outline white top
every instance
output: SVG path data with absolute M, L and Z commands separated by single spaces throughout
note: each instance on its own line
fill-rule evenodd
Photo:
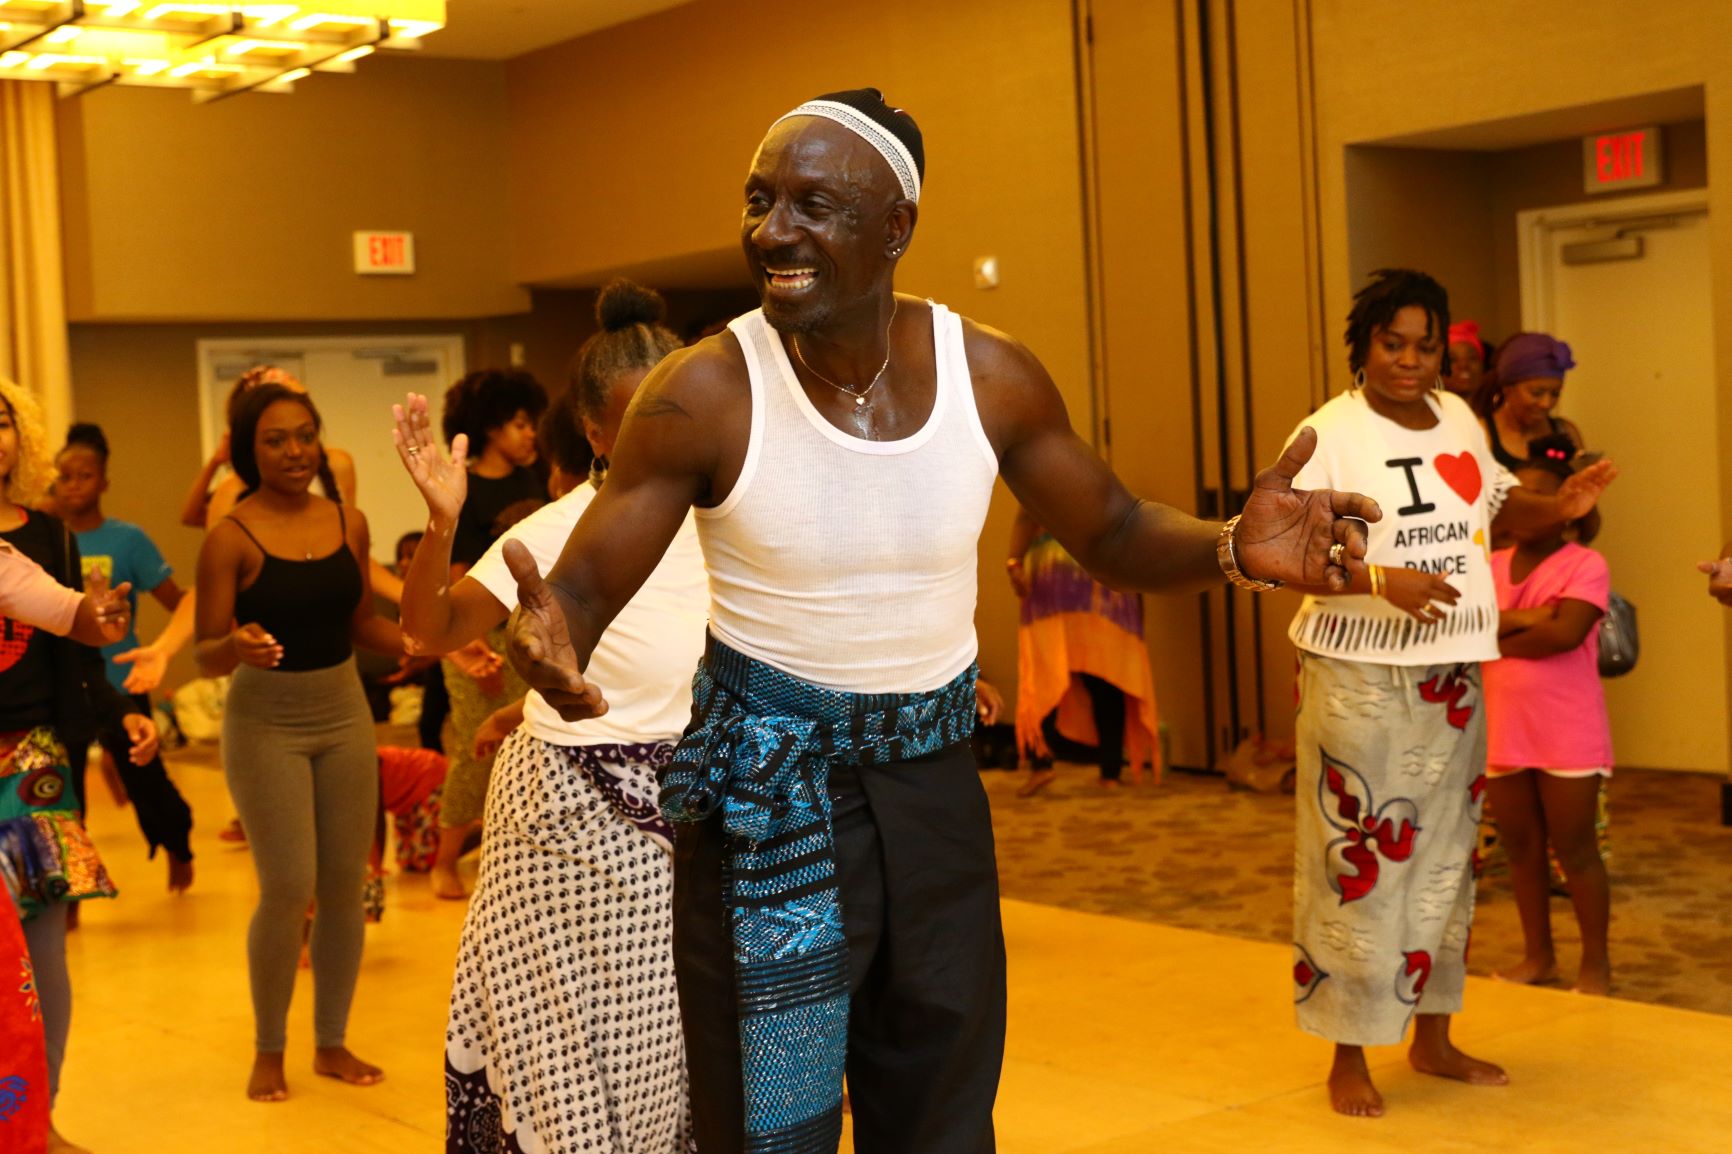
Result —
M 575 723 L 565 722 L 537 691 L 526 698 L 524 728 L 533 736 L 556 746 L 675 742 L 691 719 L 691 682 L 704 648 L 706 605 L 705 572 L 695 526 L 688 514 L 664 556 L 643 585 L 618 614 L 595 647 L 584 676 L 600 688 L 610 708 L 603 716 Z M 501 555 L 504 541 L 519 540 L 528 548 L 543 575 L 553 566 L 579 518 L 597 494 L 589 485 L 581 485 L 563 497 L 539 509 L 511 527 L 467 573 L 506 607 L 517 606 L 517 585 Z
M 749 447 L 739 479 L 720 506 L 695 512 L 711 581 L 710 629 L 722 642 L 783 671 L 824 687 L 858 693 L 915 693 L 941 687 L 965 669 L 978 653 L 974 619 L 978 583 L 977 548 L 997 472 L 997 460 L 979 420 L 959 316 L 932 303 L 937 382 L 931 414 L 917 433 L 897 441 L 873 442 L 842 432 L 818 413 L 795 376 L 782 342 L 757 310 L 731 322 L 749 371 L 752 412 Z
M 1308 596 L 1288 632 L 1297 647 L 1319 655 L 1380 664 L 1417 666 L 1497 660 L 1498 605 L 1490 564 L 1490 524 L 1515 480 L 1493 457 L 1482 426 L 1464 401 L 1450 393 L 1432 393 L 1427 399 L 1440 422 L 1430 430 L 1410 430 L 1374 412 L 1358 390 L 1334 397 L 1304 422 L 1319 434 L 1316 453 L 1294 481 L 1295 488 L 1357 491 L 1375 499 L 1383 511 L 1383 520 L 1370 526 L 1367 561 L 1389 568 L 1403 567 L 1441 574 L 1462 596 L 1438 624 L 1424 625 L 1386 601 L 1366 595 Z

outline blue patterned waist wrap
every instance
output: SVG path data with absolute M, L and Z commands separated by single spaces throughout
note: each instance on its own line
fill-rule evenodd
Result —
M 674 824 L 701 822 L 719 813 L 726 841 L 723 882 L 733 940 L 748 1154 L 833 1154 L 839 1141 L 848 1013 L 848 959 L 836 871 L 828 779 L 832 765 L 869 766 L 907 760 L 939 751 L 968 738 L 975 724 L 975 664 L 939 689 L 919 694 L 856 694 L 822 688 L 737 652 L 711 636 L 694 679 L 694 716 L 662 778 L 659 800 L 664 817 Z

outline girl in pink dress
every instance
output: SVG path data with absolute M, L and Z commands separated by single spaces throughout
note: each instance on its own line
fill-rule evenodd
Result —
M 1565 874 L 1583 940 L 1577 991 L 1602 995 L 1609 992 L 1608 928 L 1610 904 L 1608 875 L 1597 843 L 1596 822 L 1601 781 L 1611 774 L 1612 750 L 1604 695 L 1598 672 L 1598 624 L 1606 609 L 1610 577 L 1604 558 L 1583 543 L 1570 542 L 1560 528 L 1517 535 L 1515 547 L 1495 552 L 1492 563 L 1500 610 L 1500 660 L 1484 666 L 1488 730 L 1488 788 L 1502 843 L 1508 855 L 1525 944 L 1525 958 L 1498 975 L 1506 980 L 1534 984 L 1555 980 L 1557 967 L 1550 923 L 1549 842 Z M 1558 435 L 1533 441 L 1529 464 L 1517 473 L 1524 486 L 1553 493 L 1571 473 L 1574 444 Z

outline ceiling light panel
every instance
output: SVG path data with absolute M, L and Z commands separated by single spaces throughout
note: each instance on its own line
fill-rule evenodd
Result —
M 378 48 L 413 50 L 421 38 L 445 26 L 445 0 L 313 0 L 302 2 L 224 4 L 177 0 L 0 0 L 0 72 L 18 78 L 61 82 L 64 91 L 77 92 L 108 84 L 190 88 L 201 101 L 251 91 L 284 92 L 311 70 L 352 71 L 355 62 Z

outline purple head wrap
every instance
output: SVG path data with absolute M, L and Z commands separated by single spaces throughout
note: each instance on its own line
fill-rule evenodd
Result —
M 1548 335 L 1539 333 L 1519 333 L 1507 340 L 1497 348 L 1494 364 L 1495 378 L 1500 385 L 1509 385 L 1520 381 L 1544 378 L 1563 378 L 1567 370 L 1575 367 L 1569 345 Z

